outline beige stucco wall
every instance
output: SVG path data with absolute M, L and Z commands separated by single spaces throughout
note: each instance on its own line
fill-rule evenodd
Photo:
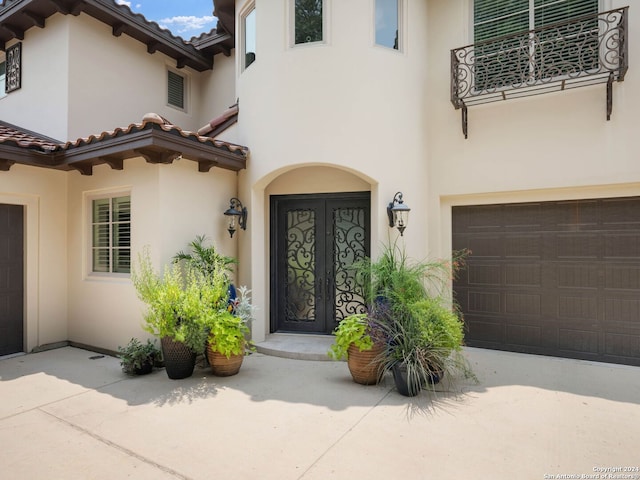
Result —
M 149 54 L 145 45 L 124 34 L 119 37 L 112 36 L 111 27 L 83 13 L 73 21 L 69 22 L 69 119 L 69 139 L 75 139 L 115 128 L 141 122 L 145 113 L 156 112 L 185 130 L 196 130 L 200 127 L 198 113 L 201 90 L 198 74 L 188 67 L 176 71 L 187 78 L 187 103 L 185 112 L 167 105 L 167 68 L 175 68 L 176 61 L 159 52 Z
M 22 87 L 0 99 L 0 119 L 7 122 L 35 131 L 59 140 L 67 140 L 68 120 L 68 103 L 69 99 L 67 86 L 69 55 L 68 44 L 69 40 L 68 31 L 69 20 L 61 15 L 55 15 L 47 19 L 46 29 L 32 28 L 28 30 L 22 43 Z M 18 42 L 14 40 L 7 43 L 8 47 Z
M 268 333 L 268 269 L 269 249 L 265 242 L 269 231 L 268 196 L 278 186 L 287 185 L 287 190 L 308 193 L 332 191 L 341 183 L 372 191 L 372 246 L 374 250 L 390 234 L 386 222 L 386 206 L 398 189 L 404 192 L 406 203 L 419 212 L 427 202 L 425 110 L 427 70 L 426 58 L 425 1 L 405 1 L 405 49 L 401 52 L 374 46 L 374 1 L 328 1 L 328 35 L 326 44 L 289 47 L 288 2 L 256 1 L 257 60 L 243 72 L 237 64 L 237 87 L 241 108 L 241 115 L 237 131 L 239 141 L 251 147 L 252 155 L 247 172 L 241 175 L 240 193 L 253 214 L 248 238 L 240 238 L 241 257 L 251 256 L 251 281 L 260 317 L 254 325 L 254 338 L 259 341 Z M 418 258 L 427 255 L 426 216 L 418 215 L 411 219 L 410 235 L 405 235 L 407 247 Z M 280 176 L 310 166 L 323 168 L 329 175 L 315 176 L 302 170 L 285 179 Z M 238 0 L 235 9 L 241 13 L 248 2 Z
M 469 23 L 472 6 L 470 0 L 430 0 L 428 4 L 429 66 L 427 109 L 428 113 L 429 205 L 429 242 L 436 251 L 446 255 L 451 249 L 451 205 L 499 203 L 640 195 L 640 164 L 637 160 L 636 107 L 640 105 L 640 79 L 635 68 L 640 62 L 640 39 L 632 33 L 640 30 L 640 14 L 632 4 L 629 13 L 629 71 L 624 81 L 613 85 L 613 113 L 610 121 L 606 121 L 606 88 L 604 84 L 567 91 L 469 108 L 469 138 L 465 140 L 460 127 L 460 110 L 456 111 L 450 102 L 450 49 L 471 43 Z M 624 6 L 630 2 L 606 2 L 608 8 Z
M 113 191 L 130 191 L 132 204 L 132 247 L 134 260 L 143 247 L 148 246 L 158 272 L 180 250 L 184 250 L 197 235 L 205 235 L 223 254 L 236 256 L 235 243 L 229 238 L 222 212 L 228 207 L 228 200 L 235 192 L 235 173 L 215 168 L 207 173 L 199 173 L 195 162 L 180 160 L 171 165 L 151 165 L 140 159 L 126 160 L 124 171 L 111 170 L 108 166 L 96 166 L 93 176 L 82 176 L 75 172 L 69 173 L 69 277 L 69 340 L 111 350 L 123 345 L 132 337 L 145 338 L 149 336 L 141 328 L 145 305 L 138 300 L 129 276 L 109 277 L 91 274 L 89 259 L 89 209 L 92 194 Z
M 9 172 L 0 172 L 0 203 L 7 204 L 23 205 L 25 214 L 24 231 L 25 247 L 24 324 L 25 328 L 24 349 L 29 351 L 38 346 L 67 340 L 67 232 L 66 191 L 67 181 L 64 172 L 14 165 Z

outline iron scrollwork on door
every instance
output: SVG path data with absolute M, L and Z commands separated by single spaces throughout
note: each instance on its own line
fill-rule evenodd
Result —
M 356 273 L 351 267 L 354 262 L 360 260 L 366 256 L 366 242 L 365 219 L 366 211 L 362 208 L 341 208 L 333 210 L 334 232 L 335 237 L 333 242 L 334 276 L 333 293 L 335 297 L 335 319 L 337 323 L 350 314 L 365 312 L 364 298 L 360 295 L 361 289 Z
M 316 312 L 315 278 L 316 260 L 316 215 L 314 210 L 289 210 L 287 214 L 287 235 L 286 260 L 287 272 L 285 290 L 286 288 L 286 296 L 285 315 L 288 322 L 311 322 L 315 320 Z

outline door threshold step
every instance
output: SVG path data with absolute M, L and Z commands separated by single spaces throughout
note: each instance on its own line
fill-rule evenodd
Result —
M 327 335 L 295 334 L 276 333 L 267 336 L 264 342 L 256 343 L 256 350 L 260 353 L 267 355 L 300 360 L 328 361 L 332 360 L 327 353 L 334 340 L 333 336 Z

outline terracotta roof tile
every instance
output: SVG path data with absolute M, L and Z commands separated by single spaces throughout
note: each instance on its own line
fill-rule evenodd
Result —
M 45 136 L 29 131 L 8 123 L 0 121 L 0 145 L 8 145 L 37 151 L 41 153 L 55 154 L 68 152 L 86 145 L 97 143 L 119 137 L 154 128 L 158 128 L 166 132 L 171 133 L 201 144 L 206 144 L 218 149 L 222 149 L 244 158 L 248 156 L 249 151 L 247 147 L 215 139 L 182 129 L 156 113 L 148 113 L 143 118 L 142 123 L 133 123 L 123 128 L 118 127 L 113 130 L 103 132 L 63 143 Z
M 60 148 L 60 142 L 50 138 L 21 128 L 2 121 L 0 121 L 0 144 L 7 144 L 29 149 L 38 150 L 47 153 L 54 152 Z
M 206 135 L 209 136 L 213 136 L 217 135 L 234 123 L 237 122 L 237 118 L 239 111 L 239 106 L 237 102 L 222 113 L 222 114 L 215 118 L 205 125 L 198 130 L 197 134 L 202 136 Z M 220 125 L 232 119 L 225 127 L 221 129 L 217 129 Z

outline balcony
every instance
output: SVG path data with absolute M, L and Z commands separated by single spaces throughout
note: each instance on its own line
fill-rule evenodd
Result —
M 612 86 L 614 81 L 623 81 L 628 67 L 628 6 L 596 14 L 576 17 L 568 21 L 556 23 L 532 30 L 512 34 L 451 50 L 451 101 L 456 109 L 462 109 L 462 128 L 466 139 L 468 135 L 467 107 L 480 104 L 542 94 L 601 83 L 607 83 L 607 121 L 612 113 Z

